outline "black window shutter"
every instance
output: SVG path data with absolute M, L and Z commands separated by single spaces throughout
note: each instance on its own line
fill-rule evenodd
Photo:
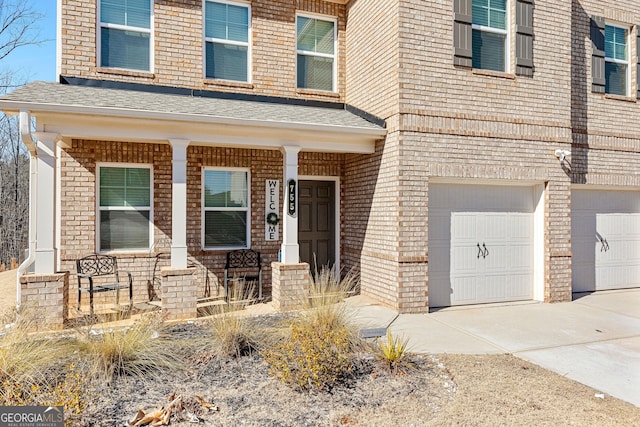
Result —
M 603 17 L 592 16 L 590 23 L 590 35 L 593 49 L 592 58 L 592 92 L 599 93 L 605 93 L 605 75 L 605 21 Z
M 636 81 L 637 91 L 637 98 L 640 99 L 640 25 L 636 25 L 636 35 L 637 33 L 636 42 L 636 54 L 637 64 L 638 64 L 636 68 L 637 77 Z
M 525 76 L 532 77 L 534 68 L 533 59 L 533 11 L 534 7 L 533 0 L 518 0 L 516 3 L 516 74 Z
M 454 65 L 472 68 L 472 0 L 454 0 Z

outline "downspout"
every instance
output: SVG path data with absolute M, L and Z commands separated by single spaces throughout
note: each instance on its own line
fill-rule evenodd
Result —
M 34 139 L 31 132 L 31 118 L 28 111 L 20 111 L 19 116 L 19 130 L 22 141 L 30 153 L 30 160 L 29 167 L 30 171 L 29 188 L 29 237 L 28 256 L 18 268 L 16 279 L 16 308 L 19 309 L 21 304 L 21 279 L 25 272 L 35 260 L 36 236 L 36 207 L 37 163 L 37 152 L 36 147 L 37 143 Z

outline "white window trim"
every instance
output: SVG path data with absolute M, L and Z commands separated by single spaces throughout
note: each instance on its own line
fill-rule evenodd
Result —
M 154 244 L 154 172 L 152 164 L 129 163 L 107 162 L 100 162 L 96 164 L 96 172 L 95 177 L 96 185 L 96 189 L 95 193 L 96 197 L 96 208 L 95 229 L 97 254 L 105 254 L 146 252 L 150 251 Z M 145 207 L 100 207 L 100 169 L 103 167 L 131 168 L 150 169 L 150 207 Z M 101 239 L 100 232 L 100 211 L 145 211 L 149 209 L 149 247 L 120 249 L 114 250 L 102 250 L 100 243 Z
M 226 0 L 203 0 L 202 5 L 202 56 L 203 60 L 202 63 L 203 67 L 202 72 L 203 79 L 217 80 L 222 81 L 248 83 L 252 83 L 252 11 L 250 3 L 246 3 Z M 206 16 L 205 11 L 206 3 L 216 3 L 227 4 L 237 6 L 246 7 L 248 11 L 248 42 L 240 42 L 216 38 L 206 37 Z M 247 47 L 247 81 L 237 80 L 221 79 L 207 76 L 206 71 L 207 64 L 206 45 L 207 42 Z
M 511 1 L 507 0 L 505 10 L 505 25 L 506 29 L 504 30 L 499 29 L 491 27 L 474 24 L 472 24 L 472 30 L 477 30 L 490 33 L 503 35 L 507 36 L 505 37 L 504 72 L 506 73 L 510 73 L 511 65 L 511 51 L 510 47 L 511 43 L 511 30 L 510 32 L 511 24 Z
M 250 168 L 243 168 L 207 166 L 202 168 L 201 177 L 201 246 L 204 250 L 211 251 L 226 250 L 247 249 L 251 249 L 251 173 Z M 205 171 L 244 172 L 247 174 L 247 204 L 246 208 L 212 207 L 209 208 L 205 207 Z M 211 247 L 205 246 L 205 211 L 244 211 L 247 213 L 246 234 L 246 242 L 245 246 L 219 246 Z
M 297 13 L 295 22 L 296 30 L 296 35 L 295 44 L 296 53 L 295 70 L 296 88 L 302 90 L 318 90 L 320 89 L 298 87 L 297 76 L 297 63 L 298 65 L 297 55 L 313 56 L 333 59 L 332 80 L 332 87 L 331 91 L 322 91 L 325 92 L 330 92 L 337 93 L 337 87 L 338 57 L 338 36 L 337 32 L 338 28 L 338 20 L 336 17 L 324 15 L 308 13 Z M 297 31 L 299 17 L 300 17 L 333 22 L 334 26 L 334 51 L 333 55 L 314 52 L 303 50 L 299 50 L 297 47 L 297 40 L 298 36 Z
M 625 92 L 624 96 L 629 96 L 630 92 L 631 80 L 631 63 L 630 59 L 631 55 L 630 43 L 631 39 L 631 28 L 627 25 L 609 22 L 605 22 L 605 33 L 606 31 L 606 26 L 614 27 L 619 28 L 626 30 L 627 34 L 625 44 L 627 60 L 620 60 L 615 58 L 607 57 L 605 52 L 605 63 L 607 62 L 619 64 L 626 65 L 626 85 Z M 605 50 L 606 53 L 606 47 Z
M 107 23 L 101 22 L 101 0 L 98 0 L 97 4 L 96 15 L 96 66 L 99 68 L 119 69 L 128 71 L 154 73 L 154 61 L 155 57 L 154 46 L 154 4 L 155 0 L 150 0 L 150 29 L 124 25 Z M 101 28 L 107 28 L 119 30 L 130 31 L 149 34 L 149 70 L 143 70 L 128 68 L 102 66 L 101 47 L 102 42 L 101 37 Z

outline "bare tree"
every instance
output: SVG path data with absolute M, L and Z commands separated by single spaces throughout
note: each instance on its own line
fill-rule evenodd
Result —
M 9 117 L 2 114 L 0 118 L 0 263 L 8 266 L 12 258 L 20 260 L 28 242 L 28 180 L 29 156 L 21 142 L 18 127 L 17 117 Z M 40 44 L 38 23 L 44 16 L 34 9 L 30 0 L 0 0 L 0 94 L 23 84 L 16 79 L 15 72 L 7 68 L 6 59 L 14 51 L 28 45 Z
M 18 260 L 22 259 L 22 250 L 27 247 L 28 217 L 28 169 L 29 159 L 19 138 L 17 118 L 13 117 L 1 116 L 0 121 L 0 140 L 3 148 L 0 154 L 0 262 L 9 266 L 12 258 Z

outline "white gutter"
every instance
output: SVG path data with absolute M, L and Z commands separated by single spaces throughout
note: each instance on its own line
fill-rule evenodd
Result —
M 31 118 L 28 111 L 20 111 L 19 116 L 19 129 L 21 138 L 30 153 L 30 160 L 29 167 L 30 171 L 29 188 L 29 238 L 28 255 L 24 262 L 18 268 L 16 279 L 16 308 L 19 309 L 21 304 L 21 279 L 27 269 L 35 260 L 36 234 L 36 188 L 37 182 L 36 178 L 37 174 L 37 154 L 36 147 L 37 143 L 33 138 L 30 126 L 31 122 Z

